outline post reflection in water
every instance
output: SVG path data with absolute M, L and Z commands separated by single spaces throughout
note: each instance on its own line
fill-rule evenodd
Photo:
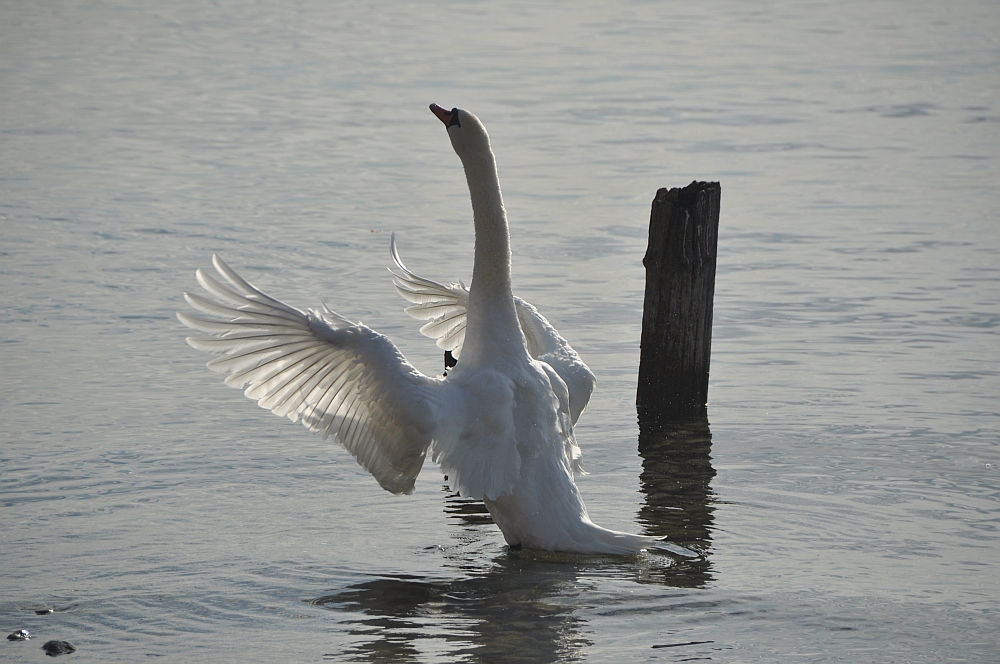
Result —
M 587 578 L 595 575 L 682 588 L 702 587 L 713 579 L 707 556 L 711 548 L 712 498 L 710 483 L 715 474 L 710 462 L 711 436 L 706 418 L 663 424 L 640 423 L 639 449 L 644 462 L 640 485 L 646 500 L 638 515 L 648 534 L 668 536 L 671 541 L 703 554 L 694 560 L 653 553 L 636 556 L 594 556 L 510 550 L 485 561 L 478 546 L 484 528 L 495 527 L 483 503 L 450 494 L 444 508 L 449 517 L 464 527 L 464 545 L 445 551 L 446 565 L 460 574 L 452 579 L 388 574 L 309 601 L 314 605 L 353 615 L 346 621 L 357 644 L 345 652 L 329 653 L 328 659 L 367 662 L 423 662 L 431 652 L 448 660 L 470 658 L 489 662 L 570 661 L 581 658 L 591 642 L 582 635 L 587 620 L 574 614 L 580 598 L 588 592 Z
M 640 509 L 638 517 L 648 534 L 668 537 L 670 541 L 703 554 L 700 558 L 680 561 L 670 571 L 669 578 L 660 581 L 679 587 L 704 587 L 713 577 L 709 558 L 714 507 L 710 483 L 716 473 L 711 464 L 711 435 L 707 415 L 671 420 L 657 419 L 639 414 L 639 449 L 643 467 L 640 477 L 640 489 L 645 496 L 645 503 Z

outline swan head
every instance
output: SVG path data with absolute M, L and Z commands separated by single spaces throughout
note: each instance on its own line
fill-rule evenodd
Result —
M 455 152 L 465 162 L 468 157 L 479 157 L 492 154 L 488 134 L 485 128 L 478 118 L 470 112 L 463 109 L 455 108 L 449 111 L 435 104 L 431 104 L 430 109 L 446 127 Z

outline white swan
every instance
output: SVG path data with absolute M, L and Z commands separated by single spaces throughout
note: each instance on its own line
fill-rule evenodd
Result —
M 576 353 L 534 307 L 512 295 L 509 233 L 494 157 L 485 128 L 471 112 L 431 105 L 432 112 L 445 124 L 454 149 L 464 165 L 471 196 L 475 228 L 475 260 L 471 287 L 446 286 L 418 277 L 403 266 L 392 240 L 396 288 L 413 305 L 405 310 L 414 317 L 431 321 L 420 330 L 461 359 L 446 378 L 427 377 L 410 365 L 388 338 L 327 308 L 305 312 L 271 298 L 241 278 L 215 255 L 212 260 L 225 285 L 200 269 L 195 275 L 211 298 L 184 293 L 189 304 L 206 315 L 177 314 L 182 323 L 213 336 L 187 338 L 194 348 L 224 355 L 207 363 L 212 370 L 229 374 L 224 380 L 263 407 L 340 442 L 391 493 L 411 493 L 428 449 L 448 478 L 452 490 L 483 501 L 510 546 L 580 553 L 632 553 L 651 546 L 691 554 L 653 537 L 618 532 L 599 527 L 590 520 L 573 476 L 583 470 L 573 428 L 593 390 L 595 378 Z

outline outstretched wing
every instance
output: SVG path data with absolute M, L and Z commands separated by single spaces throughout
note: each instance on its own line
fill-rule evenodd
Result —
M 200 268 L 195 275 L 209 297 L 185 293 L 185 300 L 204 315 L 176 314 L 183 324 L 212 336 L 187 337 L 187 342 L 196 349 L 223 355 L 207 364 L 211 370 L 227 374 L 226 384 L 239 389 L 264 408 L 295 421 L 300 419 L 308 429 L 339 441 L 387 491 L 411 494 L 431 439 L 438 412 L 436 400 L 441 380 L 426 377 L 409 364 L 388 338 L 359 323 L 353 323 L 327 308 L 304 312 L 268 296 L 237 275 L 216 255 L 212 262 L 225 284 Z
M 396 289 L 403 298 L 413 304 L 403 310 L 415 319 L 429 321 L 420 328 L 421 333 L 435 340 L 439 348 L 450 351 L 455 358 L 459 358 L 465 335 L 469 290 L 462 282 L 445 285 L 419 276 L 407 269 L 401 260 L 392 234 L 390 244 L 390 253 L 397 271 L 390 269 Z M 528 351 L 532 358 L 547 363 L 567 385 L 572 421 L 574 425 L 588 403 L 596 383 L 596 377 L 570 345 L 533 305 L 515 296 L 515 307 L 521 327 L 526 339 Z
M 436 345 L 443 350 L 450 351 L 455 358 L 459 358 L 465 337 L 469 290 L 462 282 L 445 285 L 421 277 L 408 270 L 402 262 L 397 250 L 393 233 L 390 237 L 390 254 L 400 274 L 390 269 L 397 292 L 413 305 L 404 308 L 405 312 L 415 319 L 429 321 L 420 328 L 420 332 L 426 336 L 436 340 Z

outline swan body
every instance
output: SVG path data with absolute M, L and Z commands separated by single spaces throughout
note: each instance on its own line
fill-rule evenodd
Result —
M 509 232 L 494 157 L 485 128 L 471 112 L 430 107 L 447 128 L 453 147 L 465 166 L 475 225 L 475 261 L 471 286 L 443 285 L 420 277 L 405 268 L 391 239 L 396 290 L 413 305 L 405 309 L 412 317 L 429 321 L 420 330 L 460 360 L 446 377 L 426 377 L 409 364 L 389 339 L 328 309 L 301 311 L 263 293 L 214 256 L 217 277 L 202 269 L 195 275 L 209 297 L 185 293 L 185 298 L 200 314 L 178 313 L 182 323 L 211 336 L 188 337 L 190 346 L 223 355 L 207 363 L 212 370 L 228 374 L 225 380 L 261 406 L 341 443 L 390 493 L 411 493 L 428 451 L 447 476 L 452 491 L 483 501 L 510 546 L 580 553 L 632 553 L 647 548 L 679 549 L 656 538 L 608 530 L 592 523 L 573 477 L 583 471 L 573 428 L 594 389 L 595 377 L 570 346 L 534 307 L 512 294 Z

